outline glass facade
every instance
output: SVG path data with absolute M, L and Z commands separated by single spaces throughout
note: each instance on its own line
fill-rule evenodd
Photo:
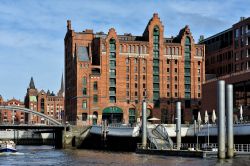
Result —
M 111 39 L 109 45 L 110 43 L 109 63 L 110 73 L 109 86 L 110 84 L 109 93 L 109 99 L 111 103 L 115 103 L 116 101 L 116 43 L 114 39 Z
M 160 90 L 159 85 L 159 54 L 159 27 L 155 26 L 153 32 L 153 99 L 155 107 L 158 107 L 159 105 Z
M 185 42 L 185 56 L 184 69 L 185 89 L 185 97 L 186 99 L 190 99 L 191 97 L 191 72 L 190 68 L 191 64 L 191 45 L 190 38 L 188 37 L 186 37 Z

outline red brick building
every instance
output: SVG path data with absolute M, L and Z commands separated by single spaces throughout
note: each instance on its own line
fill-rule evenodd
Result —
M 27 91 L 25 99 L 25 107 L 45 114 L 54 118 L 62 122 L 64 119 L 64 89 L 63 76 L 61 82 L 61 87 L 59 91 L 56 96 L 52 91 L 52 93 L 48 90 L 46 93 L 44 90 L 38 91 L 35 87 L 34 81 L 32 77 L 28 88 Z M 26 115 L 26 122 L 28 121 L 31 123 L 46 123 L 44 119 L 39 117 L 35 115 L 29 114 L 30 115 Z
M 157 14 L 154 14 L 152 19 L 148 23 L 142 36 L 134 36 L 130 34 L 118 35 L 113 27 L 107 34 L 102 32 L 96 33 L 88 29 L 82 32 L 75 32 L 71 27 L 71 22 L 67 21 L 67 32 L 65 38 L 65 93 L 66 119 L 75 124 L 80 125 L 96 123 L 100 123 L 104 119 L 108 119 L 109 122 L 116 123 L 124 122 L 133 124 L 141 115 L 141 105 L 143 99 L 147 96 L 147 109 L 148 117 L 156 117 L 160 119 L 162 123 L 173 123 L 175 111 L 175 101 L 182 101 L 182 110 L 183 122 L 188 122 L 192 120 L 193 116 L 197 116 L 197 113 L 200 108 L 200 102 L 202 94 L 201 86 L 205 78 L 204 49 L 204 45 L 200 44 L 195 44 L 192 34 L 188 26 L 185 26 L 176 37 L 168 38 L 164 38 L 164 27 Z
M 16 110 L 12 111 L 8 110 L 2 110 L 0 113 L 0 123 L 17 124 L 25 123 L 24 122 L 25 116 L 23 112 Z M 24 103 L 19 100 L 15 99 L 15 98 L 8 100 L 5 102 L 2 97 L 1 95 L 0 97 L 0 105 L 13 106 L 24 107 Z
M 208 110 L 211 114 L 212 109 L 216 109 L 216 84 L 218 80 L 225 80 L 226 83 L 234 84 L 234 108 L 235 114 L 239 114 L 239 108 L 242 104 L 243 107 L 244 117 L 245 120 L 250 120 L 250 67 L 250 18 L 244 18 L 242 17 L 239 22 L 235 24 L 230 28 L 226 30 L 201 41 L 200 43 L 206 45 L 206 70 L 207 78 L 206 82 L 203 87 L 202 111 Z

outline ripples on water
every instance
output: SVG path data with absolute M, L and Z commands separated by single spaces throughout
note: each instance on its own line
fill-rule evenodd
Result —
M 159 166 L 163 165 L 184 166 L 211 166 L 215 165 L 238 166 L 250 165 L 250 157 L 241 158 L 237 158 L 232 160 L 222 160 L 220 161 L 215 158 L 200 159 L 194 158 L 170 157 L 164 156 L 148 155 L 144 155 L 128 152 L 124 153 L 120 152 L 98 151 L 94 150 L 56 150 L 49 146 L 16 146 L 19 152 L 14 154 L 0 154 L 0 165 L 2 166 L 14 165 L 23 166 L 30 165 L 35 166 L 42 165 L 46 166 L 50 165 L 52 166 L 56 165 L 61 166 L 67 165 L 71 166 L 90 165 L 98 166 L 105 165 L 109 166 L 116 165 L 132 166 L 132 165 Z

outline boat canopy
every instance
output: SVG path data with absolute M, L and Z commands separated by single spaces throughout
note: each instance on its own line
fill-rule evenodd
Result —
M 121 108 L 113 106 L 114 107 L 108 107 L 103 110 L 103 113 L 121 113 L 122 115 L 123 112 Z

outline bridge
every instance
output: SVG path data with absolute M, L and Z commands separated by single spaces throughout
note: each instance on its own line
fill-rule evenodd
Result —
M 63 138 L 65 127 L 59 122 L 51 117 L 48 116 L 44 114 L 27 108 L 15 106 L 0 106 L 0 112 L 3 111 L 20 111 L 25 113 L 37 115 L 39 117 L 43 118 L 48 121 L 50 125 L 37 124 L 39 125 L 34 124 L 30 125 L 31 124 L 22 124 L 18 125 L 12 124 L 1 124 L 0 126 L 0 130 L 10 129 L 17 130 L 36 130 L 36 132 L 51 133 L 53 133 L 54 144 L 55 148 L 57 148 L 59 149 L 63 147 Z
M 42 113 L 26 108 L 22 107 L 14 106 L 0 106 L 0 111 L 18 111 L 26 113 L 33 114 L 45 119 L 46 120 L 47 120 L 51 123 L 55 125 L 62 125 L 62 124 L 53 118 Z

